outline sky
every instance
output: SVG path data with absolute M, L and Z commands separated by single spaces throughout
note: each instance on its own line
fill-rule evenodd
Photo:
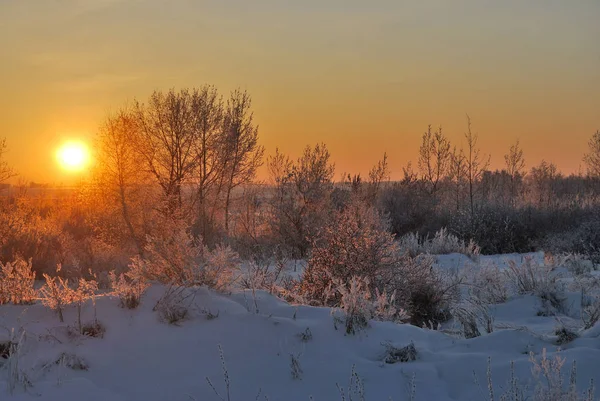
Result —
M 501 168 L 505 152 L 519 138 L 529 167 L 544 159 L 555 162 L 564 173 L 577 172 L 589 139 L 600 126 L 600 0 L 238 0 L 0 0 L 0 138 L 6 137 L 9 147 L 8 160 L 26 181 L 67 183 L 80 178 L 62 171 L 55 161 L 55 150 L 68 139 L 91 140 L 105 115 L 136 98 L 143 100 L 154 90 L 215 84 L 224 94 L 240 86 L 251 94 L 261 142 L 269 155 L 277 148 L 296 158 L 305 146 L 326 142 L 334 160 L 338 177 L 342 172 L 364 174 L 387 152 L 393 178 L 401 178 L 403 165 L 416 158 L 421 135 L 428 125 L 441 126 L 454 145 L 461 147 L 469 113 L 483 153 L 491 154 L 492 168 Z

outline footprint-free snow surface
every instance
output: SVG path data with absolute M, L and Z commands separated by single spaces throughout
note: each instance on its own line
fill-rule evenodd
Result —
M 194 299 L 195 311 L 190 318 L 175 326 L 160 321 L 153 308 L 165 288 L 153 285 L 146 294 L 140 307 L 134 310 L 121 309 L 115 298 L 99 297 L 96 307 L 97 319 L 107 328 L 102 338 L 85 337 L 72 334 L 76 319 L 75 308 L 67 308 L 62 325 L 52 311 L 40 305 L 22 306 L 0 305 L 0 341 L 24 332 L 16 368 L 0 358 L 0 400 L 122 401 L 129 400 L 149 401 L 220 400 L 243 401 L 267 398 L 272 401 L 323 401 L 340 400 L 340 386 L 347 395 L 353 369 L 363 384 L 365 400 L 383 400 L 427 400 L 489 400 L 486 373 L 489 359 L 495 388 L 500 394 L 511 376 L 511 361 L 520 385 L 532 393 L 536 384 L 531 371 L 530 352 L 539 355 L 545 347 L 551 357 L 558 349 L 553 333 L 557 323 L 556 316 L 538 316 L 539 299 L 531 295 L 511 297 L 507 303 L 494 306 L 495 332 L 466 340 L 448 332 L 419 328 L 406 324 L 372 321 L 369 328 L 355 335 L 345 335 L 342 328 L 335 329 L 330 309 L 290 305 L 265 292 L 239 291 L 229 295 L 218 294 L 206 289 L 199 289 Z M 600 383 L 600 326 L 596 326 L 580 333 L 580 338 L 562 346 L 561 355 L 566 358 L 565 379 L 567 384 L 572 360 L 577 360 L 578 388 L 583 392 L 592 378 Z M 417 352 L 417 360 L 390 364 L 383 361 L 390 346 L 401 348 L 413 343 Z M 8 373 L 16 371 L 32 384 L 26 390 L 19 384 L 11 396 L 8 392 Z M 452 267 L 466 262 L 460 255 L 440 256 L 440 264 Z M 220 353 L 222 349 L 230 383 L 228 396 Z M 85 320 L 92 320 L 94 307 L 87 305 L 84 310 Z M 296 379 L 292 373 L 292 358 L 296 361 Z M 566 313 L 561 320 L 577 320 Z M 579 302 L 573 292 L 573 306 Z

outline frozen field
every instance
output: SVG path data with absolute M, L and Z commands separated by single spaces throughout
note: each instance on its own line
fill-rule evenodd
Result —
M 538 381 L 532 371 L 531 352 L 538 361 L 544 349 L 552 361 L 560 348 L 559 356 L 566 359 L 562 372 L 566 389 L 570 384 L 572 361 L 576 360 L 576 384 L 579 394 L 587 390 L 591 379 L 600 383 L 600 324 L 584 331 L 581 320 L 581 283 L 594 282 L 596 271 L 575 276 L 565 268 L 552 269 L 564 287 L 564 308 L 547 317 L 540 296 L 510 294 L 506 303 L 488 306 L 493 319 L 493 332 L 488 334 L 480 326 L 481 336 L 465 340 L 458 322 L 451 321 L 434 330 L 403 324 L 373 321 L 367 329 L 351 336 L 335 328 L 330 309 L 290 305 L 265 292 L 238 291 L 228 295 L 218 294 L 203 288 L 197 291 L 190 317 L 176 326 L 163 323 L 152 309 L 165 289 L 160 286 L 151 286 L 137 310 L 122 309 L 115 298 L 101 297 L 97 300 L 97 319 L 107 328 L 102 339 L 72 334 L 77 310 L 66 308 L 65 323 L 60 324 L 54 312 L 40 305 L 22 306 L 0 305 L 0 341 L 8 341 L 11 335 L 22 340 L 17 358 L 1 359 L 1 400 L 61 400 L 68 401 L 141 400 L 145 401 L 224 400 L 240 401 L 253 400 L 292 401 L 313 399 L 317 401 L 339 400 L 344 399 L 364 400 L 492 400 L 510 391 L 511 373 L 516 377 L 514 387 L 528 397 L 547 383 L 543 377 Z M 505 270 L 507 259 L 522 262 L 523 255 L 482 257 L 476 265 L 461 254 L 438 256 L 438 269 L 475 270 L 492 263 Z M 389 349 L 405 347 L 412 343 L 416 351 L 416 361 L 391 363 Z M 556 329 L 559 323 L 571 328 L 579 337 L 559 346 Z M 18 383 L 13 395 L 8 394 L 8 374 L 17 374 Z M 223 350 L 230 386 L 227 390 L 219 348 Z M 85 305 L 84 320 L 92 320 L 94 311 L 92 305 Z M 488 387 L 488 361 L 491 369 L 493 396 Z M 543 264 L 543 254 L 530 255 Z M 25 389 L 21 384 L 25 378 L 32 385 Z M 350 390 L 351 371 L 356 373 Z

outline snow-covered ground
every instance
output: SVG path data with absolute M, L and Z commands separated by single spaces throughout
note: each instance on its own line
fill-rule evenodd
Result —
M 511 296 L 508 302 L 491 307 L 496 327 L 493 333 L 468 340 L 452 334 L 452 322 L 439 331 L 402 324 L 373 321 L 367 329 L 352 337 L 335 328 L 330 309 L 290 305 L 265 292 L 237 291 L 228 296 L 200 288 L 194 299 L 195 313 L 177 326 L 162 323 L 153 308 L 165 287 L 153 286 L 147 292 L 137 310 L 121 309 L 114 298 L 101 297 L 97 300 L 96 317 L 107 328 L 103 338 L 84 337 L 71 333 L 77 316 L 74 308 L 66 309 L 64 324 L 59 323 L 55 313 L 40 305 L 24 306 L 0 305 L 0 335 L 0 342 L 9 340 L 11 328 L 17 333 L 24 332 L 18 359 L 18 371 L 25 373 L 32 386 L 26 390 L 18 387 L 12 396 L 7 393 L 9 367 L 6 359 L 1 359 L 0 400 L 25 400 L 104 401 L 133 400 L 148 401 L 221 400 L 206 380 L 207 376 L 223 400 L 242 401 L 268 398 L 272 401 L 314 400 L 319 401 L 341 400 L 339 385 L 347 393 L 353 368 L 363 385 L 366 400 L 410 400 L 414 383 L 414 400 L 490 400 L 487 382 L 488 357 L 496 394 L 502 393 L 511 375 L 511 361 L 520 386 L 532 393 L 535 385 L 529 353 L 540 355 L 544 347 L 552 357 L 558 350 L 554 330 L 557 324 L 556 316 L 539 316 L 540 299 L 532 295 Z M 591 378 L 600 383 L 600 328 L 598 324 L 564 346 L 559 354 L 568 359 L 563 374 L 567 384 L 572 360 L 577 360 L 577 386 L 581 392 L 587 388 Z M 384 362 L 388 346 L 404 347 L 413 342 L 417 352 L 417 360 L 390 364 Z M 580 301 L 577 291 L 568 292 L 567 310 L 560 318 L 563 323 L 577 325 Z M 472 263 L 467 257 L 455 254 L 437 257 L 440 268 L 461 268 Z M 504 255 L 492 257 L 481 257 L 480 264 L 492 261 L 502 267 L 509 258 L 520 262 L 524 255 Z M 228 396 L 219 347 L 223 352 L 231 388 Z M 299 379 L 292 376 L 292 355 L 299 364 Z M 84 311 L 87 322 L 93 318 L 93 306 L 87 305 Z M 543 260 L 543 254 L 534 254 L 535 259 Z

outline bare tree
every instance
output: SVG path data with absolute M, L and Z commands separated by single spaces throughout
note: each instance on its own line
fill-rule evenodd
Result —
M 471 119 L 467 114 L 468 129 L 465 135 L 467 142 L 467 151 L 465 157 L 465 162 L 466 176 L 468 185 L 471 219 L 473 219 L 475 211 L 475 202 L 476 186 L 489 166 L 490 158 L 481 155 L 480 150 L 477 146 L 478 139 L 478 135 L 473 133 L 471 127 Z
M 451 154 L 449 172 L 449 176 L 452 182 L 453 186 L 454 200 L 455 200 L 456 210 L 460 210 L 461 200 L 461 196 L 464 190 L 467 173 L 466 170 L 466 159 L 463 150 L 457 150 L 455 146 Z
M 262 165 L 262 159 L 265 148 L 258 144 L 258 127 L 254 123 L 251 108 L 251 96 L 245 91 L 235 90 L 231 94 L 227 104 L 224 120 L 224 137 L 225 143 L 223 148 L 225 164 L 224 169 L 225 173 L 223 182 L 225 189 L 225 204 L 224 208 L 226 233 L 229 229 L 229 215 L 232 191 L 239 186 L 251 182 L 255 177 L 257 169 Z
M 379 194 L 382 186 L 385 181 L 389 181 L 390 177 L 389 166 L 388 164 L 387 153 L 384 153 L 383 157 L 369 172 L 369 180 L 367 184 L 367 189 L 366 198 L 369 203 L 372 204 L 376 201 Z
M 192 95 L 187 89 L 176 92 L 172 89 L 166 93 L 156 90 L 150 97 L 147 104 L 137 102 L 135 107 L 139 125 L 139 137 L 138 148 L 144 157 L 146 166 L 160 186 L 166 199 L 168 212 L 172 213 L 182 206 L 182 185 L 191 178 L 197 166 L 196 137 L 196 130 L 192 106 Z
M 211 203 L 210 198 L 219 199 L 218 186 L 224 172 L 225 162 L 221 156 L 223 155 L 222 148 L 224 144 L 224 132 L 223 128 L 224 108 L 222 98 L 215 87 L 207 85 L 193 91 L 191 105 L 193 122 L 196 133 L 196 137 L 194 141 L 194 150 L 197 160 L 197 167 L 193 179 L 196 186 L 197 223 L 203 238 L 207 239 L 209 226 L 213 223 L 211 217 L 214 213 L 209 213 L 208 208 Z
M 540 207 L 550 207 L 554 198 L 554 187 L 556 179 L 560 177 L 555 164 L 551 162 L 549 163 L 544 160 L 542 160 L 538 166 L 532 167 L 531 172 L 532 187 L 534 199 L 532 200 Z
M 134 226 L 132 211 L 132 204 L 140 195 L 140 190 L 146 179 L 145 173 L 139 168 L 143 161 L 135 140 L 138 127 L 138 121 L 131 110 L 125 108 L 108 116 L 100 128 L 95 142 L 96 158 L 96 177 L 99 182 L 99 188 L 119 205 L 122 217 L 131 238 L 134 242 L 139 254 L 143 254 L 143 246 L 140 238 L 141 234 Z
M 10 167 L 4 157 L 7 151 L 7 146 L 5 137 L 4 139 L 0 139 L 0 183 L 1 183 L 17 175 L 16 174 L 11 166 Z
M 584 161 L 588 168 L 588 174 L 593 177 L 600 177 L 600 129 L 594 133 L 594 134 L 588 143 L 589 151 L 584 156 Z
M 430 194 L 435 195 L 438 190 L 438 185 L 447 175 L 451 160 L 450 143 L 444 135 L 441 126 L 437 131 L 432 131 L 430 124 L 427 130 L 423 135 L 419 154 L 418 167 L 421 174 L 422 178 L 426 183 Z
M 512 203 L 514 203 L 517 193 L 518 186 L 525 174 L 525 160 L 523 155 L 523 151 L 520 147 L 518 139 L 515 144 L 511 146 L 508 153 L 504 157 L 507 172 L 510 178 L 510 198 Z

